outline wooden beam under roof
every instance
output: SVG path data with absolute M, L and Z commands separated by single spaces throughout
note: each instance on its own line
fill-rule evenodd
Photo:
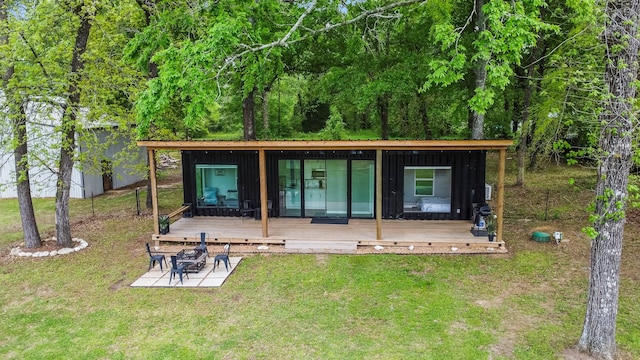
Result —
M 143 146 L 155 150 L 163 149 L 184 150 L 282 150 L 502 150 L 514 144 L 512 140 L 345 140 L 331 141 L 309 140 L 285 140 L 263 141 L 213 141 L 203 140 L 181 141 L 167 141 L 143 140 L 137 142 L 138 146 Z

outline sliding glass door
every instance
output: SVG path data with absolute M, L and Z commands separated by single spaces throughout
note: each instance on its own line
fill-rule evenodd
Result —
M 375 162 L 371 160 L 325 159 L 286 160 L 282 159 L 278 161 L 279 189 L 279 215 L 294 217 L 321 217 L 344 218 L 348 217 L 369 218 L 374 217 L 374 172 Z
M 304 161 L 304 213 L 306 217 L 347 217 L 347 159 L 309 159 Z
M 279 200 L 280 216 L 300 217 L 302 213 L 302 193 L 301 170 L 301 160 L 279 160 L 278 166 L 279 178 Z
M 356 218 L 373 218 L 374 214 L 374 196 L 375 190 L 374 181 L 375 167 L 374 160 L 352 160 L 351 171 L 351 217 Z
M 347 175 L 347 160 L 343 159 L 333 160 L 335 159 L 326 160 L 327 177 L 326 186 L 326 216 L 331 217 L 346 218 L 348 214 L 348 201 L 347 184 L 348 180 Z
M 326 164 L 324 159 L 321 160 L 313 159 L 304 160 L 304 217 L 326 217 L 326 196 L 327 174 Z

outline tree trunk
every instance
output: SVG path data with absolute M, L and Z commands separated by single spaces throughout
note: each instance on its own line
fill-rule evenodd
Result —
M 57 245 L 71 247 L 72 243 L 71 237 L 69 213 L 69 203 L 71 180 L 74 161 L 76 126 L 80 100 L 80 91 L 79 86 L 81 79 L 81 73 L 84 67 L 82 56 L 85 51 L 91 27 L 90 15 L 84 12 L 83 6 L 77 6 L 74 10 L 74 14 L 80 17 L 81 23 L 77 30 L 70 71 L 70 81 L 68 89 L 68 97 L 63 107 L 63 114 L 61 122 L 61 128 L 62 138 L 56 196 L 56 227 Z
M 255 88 L 253 88 L 242 101 L 243 116 L 244 134 L 244 141 L 252 140 L 256 140 L 255 127 L 255 92 Z
M 426 96 L 418 95 L 419 105 L 419 112 L 424 133 L 424 139 L 427 140 L 432 139 L 433 136 L 427 111 L 427 101 L 425 97 Z
M 518 146 L 517 163 L 517 173 L 516 186 L 525 186 L 526 157 L 531 145 L 535 126 L 535 122 L 531 121 L 530 114 L 531 101 L 534 91 L 534 75 L 541 79 L 542 73 L 535 74 L 535 64 L 540 58 L 541 50 L 544 45 L 544 41 L 541 36 L 537 41 L 536 46 L 533 50 L 530 59 L 530 64 L 527 69 L 526 73 L 519 74 L 524 92 L 522 107 L 522 111 L 520 132 L 520 138 Z
M 484 90 L 486 87 L 486 82 L 487 72 L 486 68 L 487 64 L 487 59 L 478 59 L 475 64 L 473 69 L 475 77 L 475 89 L 479 89 Z M 473 110 L 472 114 L 471 137 L 474 140 L 479 140 L 484 139 L 484 114 Z M 478 34 L 486 29 L 485 18 L 482 9 L 485 0 L 475 0 L 476 16 L 475 25 L 476 31 Z
M 24 101 L 18 92 L 9 88 L 9 82 L 13 77 L 15 69 L 13 65 L 9 65 L 5 70 L 2 77 L 2 90 L 4 90 L 5 100 L 8 106 L 8 115 L 11 120 L 12 133 L 15 144 L 14 155 L 16 178 L 17 195 L 25 244 L 25 248 L 33 248 L 41 246 L 42 244 L 35 216 L 31 194 L 29 169 L 28 158 L 27 120 L 24 105 Z M 4 27 L 7 23 L 7 9 L 4 1 L 0 0 L 0 26 Z M 9 41 L 8 32 L 3 31 L 0 40 L 0 45 L 9 45 Z
M 520 138 L 518 146 L 517 163 L 517 171 L 516 186 L 525 186 L 525 165 L 528 148 L 529 137 L 530 133 L 529 114 L 531 100 L 533 89 L 532 82 L 533 66 L 530 66 L 524 79 L 524 95 L 522 109 L 520 132 Z
M 150 178 L 151 174 L 149 167 L 150 165 L 150 160 L 147 153 L 147 176 L 149 180 L 147 182 L 147 192 L 145 204 L 147 209 L 151 209 L 153 205 L 152 195 L 151 182 Z M 148 65 L 149 72 L 148 77 L 149 80 L 158 77 L 158 67 L 154 62 L 150 61 Z M 157 166 L 157 162 L 154 161 L 154 166 Z M 155 125 L 151 124 L 151 128 Z
M 136 0 L 137 3 L 143 11 L 145 15 L 145 23 L 148 28 L 151 22 L 152 10 L 155 6 L 155 1 L 143 0 Z M 150 169 L 149 171 L 150 162 L 147 153 L 147 176 L 149 180 L 147 182 L 147 191 L 145 205 L 147 209 L 151 209 L 153 204 L 152 199 L 152 193 L 150 177 Z M 157 77 L 159 73 L 157 64 L 150 60 L 147 65 L 148 69 L 147 81 L 153 79 Z M 154 165 L 156 164 L 154 161 Z
M 389 118 L 388 119 L 389 101 L 387 95 L 379 96 L 377 101 L 381 124 L 381 139 L 388 140 L 389 135 L 388 134 L 388 126 L 389 126 L 388 122 Z
M 615 0 L 607 3 L 606 12 L 609 17 L 602 38 L 607 50 L 605 78 L 609 94 L 605 101 L 604 109 L 599 118 L 602 128 L 599 143 L 600 154 L 596 190 L 596 205 L 595 214 L 597 218 L 593 228 L 598 234 L 592 242 L 589 289 L 583 331 L 578 343 L 578 350 L 599 359 L 613 359 L 616 354 L 616 322 L 618 307 L 619 279 L 626 206 L 628 199 L 628 177 L 632 162 L 632 140 L 634 124 L 634 101 L 636 94 L 634 83 L 638 74 L 638 18 L 640 10 L 640 0 Z
M 539 141 L 536 142 L 532 136 L 532 140 L 529 145 L 530 154 L 528 169 L 533 169 L 536 167 L 538 154 L 540 153 L 541 147 L 538 145 Z M 538 78 L 536 88 L 542 88 L 542 80 L 544 76 L 545 68 L 546 56 L 539 59 L 537 75 Z M 540 54 L 546 54 L 547 47 L 542 38 L 538 41 L 539 45 L 541 41 L 543 45 L 538 47 L 541 49 Z M 529 133 L 531 134 L 535 134 L 537 123 L 532 121 Z
M 269 138 L 269 113 L 268 96 L 269 92 L 268 90 L 264 90 L 262 96 L 262 112 L 263 124 L 265 140 Z
M 146 189 L 147 187 L 147 194 L 146 198 L 145 205 L 147 209 L 152 209 L 153 204 L 152 195 L 151 176 L 150 165 L 150 161 L 149 156 L 147 150 L 147 179 L 148 177 Z M 158 168 L 157 167 L 157 163 L 158 162 L 154 161 L 154 167 Z
M 35 216 L 31 193 L 28 159 L 27 154 L 28 154 L 27 133 L 26 127 L 27 125 L 25 109 L 23 103 L 18 104 L 12 100 L 12 106 L 19 107 L 12 122 L 14 140 L 16 141 L 17 145 L 14 151 L 17 190 L 17 194 L 25 243 L 25 248 L 34 248 L 42 245 L 40 236 Z
M 25 243 L 25 247 L 30 248 L 38 247 L 42 245 L 40 236 L 35 216 L 31 194 L 30 180 L 28 158 L 28 151 L 27 134 L 26 125 L 27 127 L 26 115 L 23 102 L 19 95 L 12 91 L 6 91 L 13 136 L 16 146 L 14 150 L 14 155 L 16 178 L 17 195 Z M 12 76 L 13 70 L 13 66 L 4 74 Z

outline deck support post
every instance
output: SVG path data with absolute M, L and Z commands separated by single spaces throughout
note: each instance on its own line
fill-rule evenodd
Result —
M 260 148 L 259 153 L 259 166 L 260 200 L 261 204 L 260 209 L 261 213 L 262 233 L 263 238 L 268 238 L 268 212 L 267 181 L 266 158 L 265 150 Z
M 157 194 L 157 183 L 155 157 L 155 150 L 148 148 L 147 153 L 148 153 L 149 169 L 149 179 L 151 186 L 151 191 L 152 209 L 153 215 L 154 233 L 159 235 L 159 222 L 158 218 L 159 216 Z M 159 246 L 159 240 L 155 240 L 155 246 Z
M 496 237 L 498 242 L 503 242 L 503 225 L 504 203 L 505 180 L 506 162 L 506 149 L 500 149 L 499 152 L 498 180 L 497 185 L 497 205 L 496 214 L 497 218 L 496 221 L 497 225 L 496 230 Z
M 382 219 L 382 199 L 383 195 L 382 186 L 383 181 L 382 180 L 382 150 L 377 148 L 376 153 L 376 172 L 375 191 L 376 225 L 376 240 L 382 240 L 382 231 L 381 227 Z

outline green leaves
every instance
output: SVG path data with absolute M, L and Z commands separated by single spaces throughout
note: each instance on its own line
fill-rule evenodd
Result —
M 470 26 L 472 13 L 463 25 L 457 27 L 452 23 L 447 22 L 434 25 L 433 39 L 440 47 L 440 57 L 430 61 L 429 65 L 432 70 L 424 84 L 423 89 L 428 89 L 435 85 L 448 86 L 464 79 L 468 74 L 473 65 L 479 61 L 486 62 L 487 75 L 485 88 L 476 89 L 474 95 L 469 100 L 469 108 L 479 113 L 485 113 L 494 103 L 496 90 L 504 90 L 514 76 L 513 68 L 521 63 L 522 59 L 535 46 L 537 39 L 545 33 L 558 32 L 558 27 L 544 22 L 540 16 L 540 9 L 546 5 L 541 1 L 514 1 L 493 0 L 486 3 L 481 10 L 486 20 L 486 31 L 465 32 Z M 463 45 L 469 43 L 473 44 L 470 48 Z

